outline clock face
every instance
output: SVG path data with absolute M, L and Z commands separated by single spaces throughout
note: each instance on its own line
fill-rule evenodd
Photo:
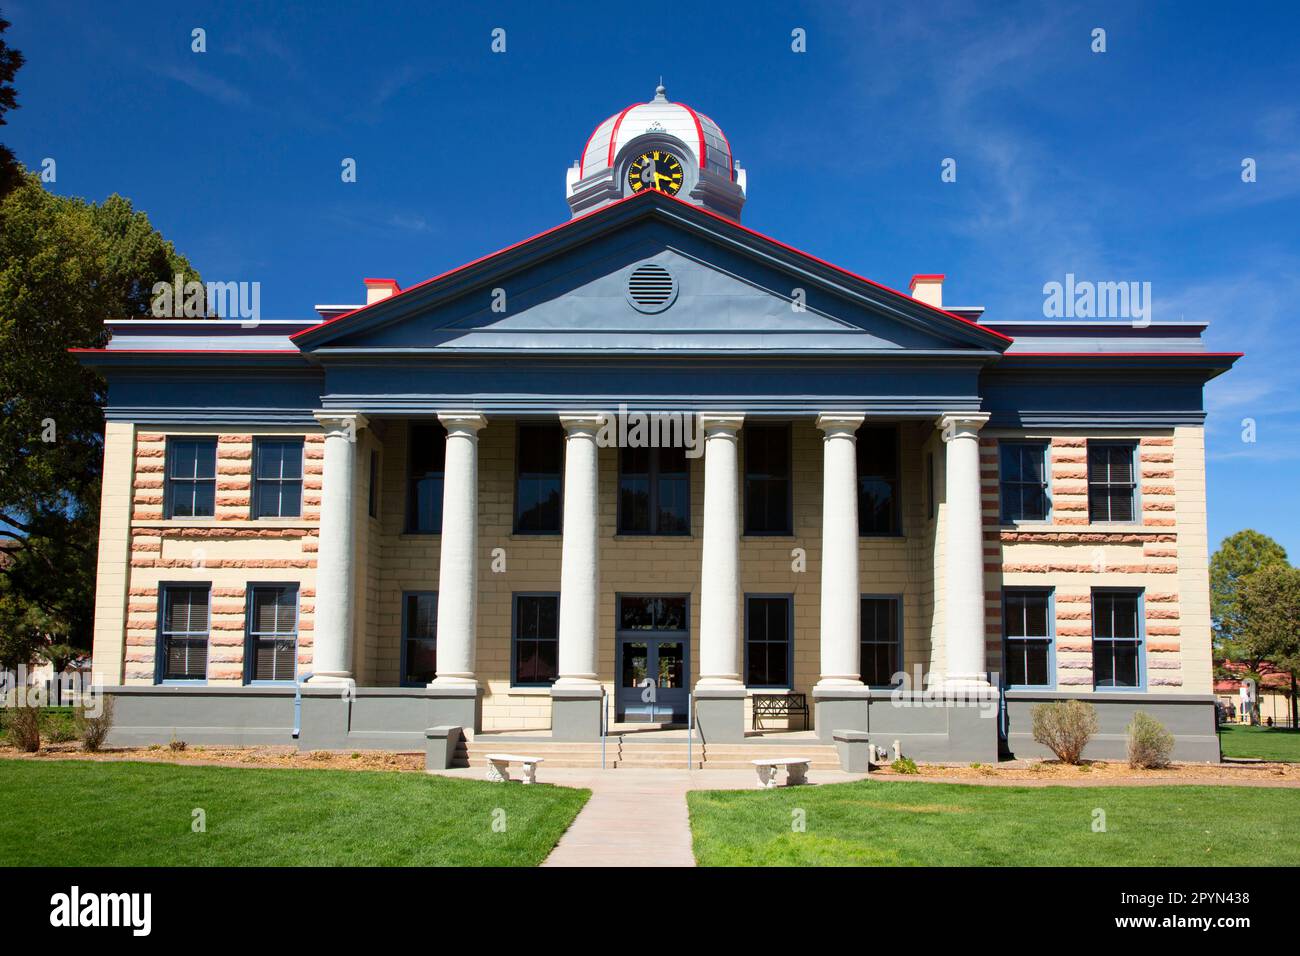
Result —
M 672 153 L 662 150 L 651 150 L 635 158 L 628 169 L 628 184 L 634 194 L 650 189 L 656 189 L 671 195 L 676 195 L 682 187 L 684 180 L 684 172 L 680 160 Z

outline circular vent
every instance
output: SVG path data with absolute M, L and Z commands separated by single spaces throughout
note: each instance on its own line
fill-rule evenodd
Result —
M 677 294 L 677 286 L 674 276 L 663 266 L 656 264 L 644 264 L 635 268 L 629 276 L 627 294 L 632 305 L 640 311 L 648 313 L 661 312 L 673 303 Z

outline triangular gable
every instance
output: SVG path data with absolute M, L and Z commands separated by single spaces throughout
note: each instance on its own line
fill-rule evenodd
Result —
M 294 336 L 301 349 L 401 351 L 533 349 L 811 351 L 1002 351 L 1011 341 L 997 333 L 852 274 L 684 202 L 656 193 L 625 200 Z M 650 263 L 665 267 L 676 285 L 672 306 L 658 312 L 637 307 L 629 298 L 628 279 L 633 269 Z

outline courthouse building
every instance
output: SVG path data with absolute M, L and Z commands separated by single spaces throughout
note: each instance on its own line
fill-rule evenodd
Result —
M 741 225 L 748 181 L 719 125 L 660 90 L 598 124 L 566 175 L 568 222 L 406 289 L 389 279 L 366 279 L 363 305 L 321 305 L 303 321 L 144 320 L 113 322 L 107 347 L 80 353 L 109 382 L 93 669 L 118 701 L 116 739 L 410 749 L 433 725 L 579 741 L 640 723 L 689 725 L 704 741 L 739 741 L 754 733 L 753 700 L 804 696 L 818 738 L 856 729 L 923 759 L 971 760 L 1041 753 L 1029 736 L 1029 708 L 1045 700 L 1091 700 L 1102 718 L 1096 753 L 1116 755 L 1134 710 L 1153 713 L 1177 735 L 1179 757 L 1217 761 L 1208 591 L 1203 386 L 1237 358 L 1205 349 L 1202 324 L 1044 319 L 1037 303 L 1012 316 L 951 302 L 942 274 L 918 274 L 899 292 Z M 803 727 L 795 715 L 765 728 Z

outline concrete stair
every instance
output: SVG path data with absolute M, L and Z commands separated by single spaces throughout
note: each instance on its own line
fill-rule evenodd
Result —
M 827 770 L 841 768 L 836 747 L 812 741 L 795 741 L 780 744 L 760 743 L 707 744 L 697 740 L 689 749 L 685 740 L 641 740 L 632 735 L 612 735 L 605 740 L 605 764 L 606 768 L 667 769 L 688 769 L 688 752 L 691 759 L 689 769 L 752 769 L 751 760 L 767 756 L 805 756 L 811 759 L 810 769 Z M 463 741 L 456 751 L 456 766 L 486 767 L 486 753 L 500 752 L 542 757 L 546 768 L 597 769 L 601 767 L 601 743 L 553 741 L 545 738 L 501 740 L 480 737 L 467 743 Z

